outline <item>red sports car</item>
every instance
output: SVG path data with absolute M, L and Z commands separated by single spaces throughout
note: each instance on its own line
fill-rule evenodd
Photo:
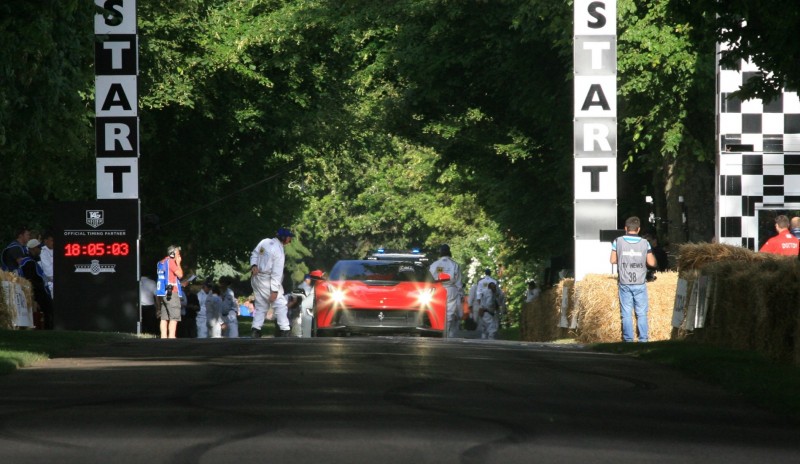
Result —
M 386 260 L 344 260 L 336 263 L 327 280 L 316 285 L 315 322 L 317 335 L 361 333 L 387 333 L 402 332 L 438 336 L 443 336 L 446 322 L 446 290 L 441 283 L 451 277 L 443 273 L 435 279 L 422 263 Z

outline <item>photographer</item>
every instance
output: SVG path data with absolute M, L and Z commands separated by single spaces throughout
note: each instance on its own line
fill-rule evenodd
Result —
M 183 276 L 183 271 L 181 267 L 181 247 L 172 245 L 167 250 L 168 255 L 157 264 L 157 283 L 156 290 L 157 304 L 160 311 L 160 330 L 161 338 L 176 338 L 176 326 L 181 319 L 181 299 L 183 292 L 180 280 Z

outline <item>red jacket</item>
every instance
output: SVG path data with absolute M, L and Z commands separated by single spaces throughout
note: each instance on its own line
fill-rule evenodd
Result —
M 792 235 L 792 233 L 787 230 L 783 230 L 775 236 L 771 238 L 763 245 L 759 251 L 762 252 L 788 256 L 798 256 L 798 251 L 800 251 L 800 240 Z

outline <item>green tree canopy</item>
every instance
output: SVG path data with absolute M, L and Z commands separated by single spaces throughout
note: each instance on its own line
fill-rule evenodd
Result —
M 399 0 L 394 2 L 314 0 L 157 0 L 139 3 L 140 189 L 144 226 L 144 265 L 158 258 L 168 243 L 183 244 L 189 264 L 243 263 L 256 243 L 282 226 L 292 226 L 299 236 L 289 257 L 296 275 L 311 267 L 328 268 L 338 258 L 358 256 L 379 245 L 400 248 L 416 245 L 432 249 L 446 241 L 465 266 L 503 268 L 512 287 L 539 272 L 548 258 L 572 253 L 572 6 L 565 2 L 513 0 L 455 2 L 448 0 Z M 710 17 L 721 2 L 647 1 L 619 0 L 619 158 L 625 170 L 620 179 L 621 214 L 641 211 L 645 194 L 657 195 L 673 224 L 680 224 L 677 197 L 686 196 L 690 215 L 711 223 L 714 189 L 684 187 L 713 185 L 714 29 L 720 25 Z M 0 159 L 7 182 L 0 188 L 7 236 L 16 222 L 48 227 L 50 210 L 58 200 L 84 200 L 94 198 L 92 3 L 69 0 L 35 7 L 25 3 L 0 6 Z M 750 12 L 748 25 L 779 28 L 781 19 L 763 12 Z M 740 17 L 744 2 L 731 2 L 731 17 Z M 788 65 L 781 76 L 797 75 Z

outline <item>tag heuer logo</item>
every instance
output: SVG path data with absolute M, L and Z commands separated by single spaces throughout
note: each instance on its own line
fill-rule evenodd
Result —
M 96 228 L 104 224 L 104 210 L 86 210 L 86 222 L 90 227 Z
M 75 265 L 75 273 L 90 273 L 93 275 L 98 275 L 101 273 L 116 273 L 115 264 L 100 264 L 98 260 L 91 260 L 91 264 L 79 264 Z

